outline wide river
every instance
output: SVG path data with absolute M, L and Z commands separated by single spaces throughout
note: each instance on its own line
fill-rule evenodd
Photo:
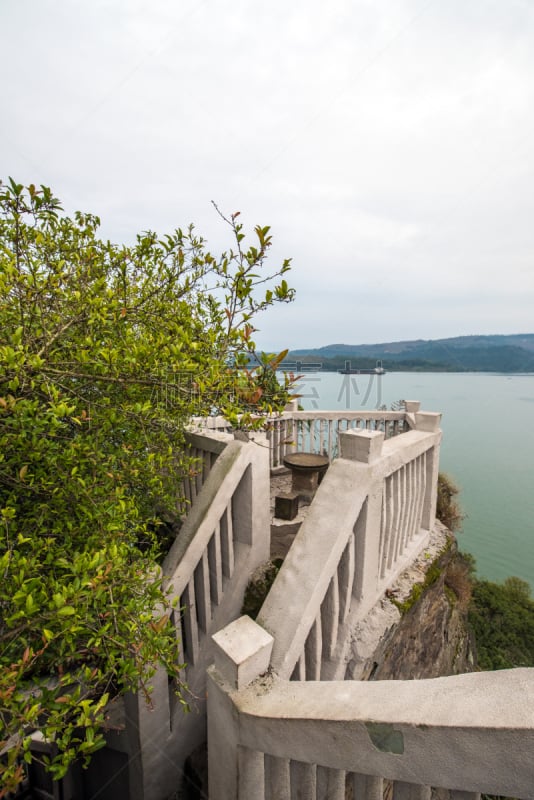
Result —
M 443 441 L 441 451 L 441 469 L 452 476 L 461 489 L 460 502 L 466 514 L 462 533 L 458 536 L 460 549 L 475 555 L 479 576 L 500 581 L 512 574 L 529 581 L 534 590 L 534 375 L 510 375 L 479 373 L 389 373 L 383 376 L 345 376 L 335 373 L 306 373 L 300 383 L 301 405 L 307 410 L 373 409 L 385 404 L 389 409 L 394 401 L 402 399 L 421 401 L 421 410 L 442 412 Z

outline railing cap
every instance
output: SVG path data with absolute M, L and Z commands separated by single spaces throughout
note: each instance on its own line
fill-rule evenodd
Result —
M 225 682 L 235 689 L 242 689 L 266 671 L 269 666 L 274 640 L 272 636 L 248 616 L 242 616 L 213 635 L 215 668 Z

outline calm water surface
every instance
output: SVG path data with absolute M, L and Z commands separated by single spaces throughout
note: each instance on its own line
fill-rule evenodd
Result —
M 516 575 L 530 582 L 534 590 L 534 375 L 511 375 L 468 373 L 389 373 L 384 376 L 344 376 L 334 373 L 306 374 L 300 385 L 301 403 L 305 409 L 372 409 L 384 403 L 389 408 L 394 401 L 401 399 L 420 400 L 422 410 L 442 412 L 443 439 L 441 453 L 441 469 L 449 473 L 461 487 L 461 504 L 467 515 L 459 541 L 460 548 L 475 555 L 479 575 L 494 580 L 501 580 L 510 575 Z

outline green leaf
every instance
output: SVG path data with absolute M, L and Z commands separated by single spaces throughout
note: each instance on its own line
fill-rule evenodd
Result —
M 66 605 L 58 609 L 56 613 L 60 616 L 70 616 L 75 614 L 76 612 L 75 608 L 71 606 Z

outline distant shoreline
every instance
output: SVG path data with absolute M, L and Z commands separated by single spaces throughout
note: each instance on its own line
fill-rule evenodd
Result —
M 325 372 L 337 372 L 345 368 L 347 361 L 353 369 L 365 370 L 374 369 L 379 361 L 386 372 L 467 372 L 529 374 L 534 372 L 534 333 L 530 334 L 466 336 L 435 340 L 414 340 L 360 345 L 332 344 L 317 348 L 292 350 L 287 355 L 283 363 L 294 365 L 306 370 L 306 363 L 313 364 Z
M 511 371 L 502 370 L 480 369 L 437 368 L 413 368 L 398 367 L 386 369 L 382 375 L 377 375 L 378 378 L 389 373 L 430 373 L 443 374 L 447 373 L 456 374 L 487 374 L 509 376 L 530 376 L 534 375 L 534 369 L 526 371 L 521 371 L 517 370 Z M 307 374 L 318 373 L 337 373 L 341 374 L 339 369 L 331 367 L 325 367 L 318 369 L 300 370 Z M 278 370 L 286 372 L 290 370 L 281 365 Z M 368 375 L 369 377 L 369 373 L 359 373 Z
M 398 363 L 391 367 L 385 367 L 385 371 L 382 375 L 390 373 L 430 373 L 443 374 L 447 373 L 456 374 L 488 374 L 512 376 L 530 375 L 534 375 L 534 368 L 526 370 L 486 369 L 467 368 L 432 366 L 434 367 L 408 367 Z M 342 368 L 328 365 L 314 368 L 306 368 L 306 362 L 300 362 L 300 369 L 297 369 L 295 363 L 286 367 L 283 362 L 276 370 L 284 372 L 303 372 L 308 374 L 317 373 L 341 373 Z M 362 374 L 374 374 L 380 377 L 379 373 L 368 373 L 361 373 Z

